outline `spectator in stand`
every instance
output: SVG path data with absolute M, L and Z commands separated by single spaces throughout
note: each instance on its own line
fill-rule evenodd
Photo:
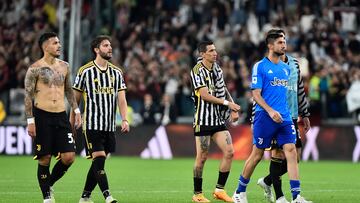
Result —
M 143 123 L 146 124 L 156 124 L 155 115 L 157 112 L 158 111 L 157 108 L 156 104 L 154 104 L 152 95 L 147 93 L 147 94 L 144 95 L 144 104 L 141 110 L 141 115 L 143 119 Z
M 106 32 L 113 38 L 114 50 L 113 62 L 117 65 L 123 65 L 129 68 L 124 76 L 129 89 L 129 104 L 136 112 L 140 111 L 145 93 L 149 93 L 153 96 L 154 102 L 159 102 L 162 95 L 166 93 L 166 84 L 169 77 L 169 63 L 176 68 L 177 73 L 190 70 L 183 64 L 195 64 L 194 50 L 199 41 L 213 39 L 222 55 L 227 55 L 236 66 L 235 78 L 239 77 L 237 60 L 243 60 L 248 70 L 263 56 L 265 51 L 264 34 L 272 27 L 283 27 L 288 34 L 289 54 L 301 57 L 301 67 L 308 67 L 308 71 L 301 71 L 305 75 L 305 87 L 310 86 L 310 79 L 321 69 L 329 70 L 334 63 L 339 65 L 346 81 L 351 77 L 349 70 L 360 66 L 359 58 L 360 20 L 355 14 L 360 5 L 360 1 L 289 1 L 282 6 L 275 1 L 258 0 L 254 1 L 241 0 L 223 1 L 197 1 L 193 0 L 173 1 L 152 1 L 140 0 L 138 1 L 109 1 L 98 6 L 94 1 L 85 1 L 81 9 L 81 23 L 80 30 L 83 42 L 88 42 L 100 32 Z M 60 23 L 56 21 L 54 10 L 59 6 L 49 1 L 28 0 L 30 1 L 0 1 L 0 52 L 4 53 L 6 64 L 10 67 L 8 88 L 22 88 L 26 64 L 32 64 L 39 56 L 35 36 L 41 31 L 51 30 L 58 31 Z M 68 50 L 68 46 L 70 23 L 64 23 L 64 50 Z M 70 22 L 71 4 L 65 0 L 64 14 L 65 22 Z M 88 47 L 83 46 L 81 54 L 81 63 L 85 63 L 91 56 L 87 52 Z M 173 86 L 170 93 L 172 97 L 179 94 L 183 89 L 171 81 Z M 68 53 L 64 52 L 64 60 L 68 60 Z M 325 96 L 331 92 L 329 87 L 324 93 Z M 242 82 L 250 83 L 249 77 Z M 97 10 L 103 11 L 91 16 Z M 246 95 L 240 97 L 246 101 Z M 175 80 L 180 81 L 179 74 Z M 349 88 L 345 84 L 345 91 Z M 331 100 L 326 96 L 327 101 Z

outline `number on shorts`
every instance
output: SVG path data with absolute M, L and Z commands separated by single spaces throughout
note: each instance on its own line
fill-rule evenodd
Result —
M 69 139 L 68 143 L 74 143 L 74 139 L 72 135 L 72 133 L 68 133 L 68 137 Z
M 296 132 L 295 125 L 291 125 L 292 130 L 292 134 L 295 134 L 296 136 Z

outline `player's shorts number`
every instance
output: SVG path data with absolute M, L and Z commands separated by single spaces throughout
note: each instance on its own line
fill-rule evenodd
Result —
M 295 134 L 296 136 L 296 132 L 295 125 L 291 125 L 292 130 L 292 134 Z
M 72 133 L 68 133 L 69 142 L 68 140 L 69 143 L 74 143 L 74 139 L 72 135 Z

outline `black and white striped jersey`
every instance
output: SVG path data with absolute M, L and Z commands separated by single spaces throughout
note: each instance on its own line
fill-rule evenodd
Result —
M 118 92 L 126 89 L 122 70 L 109 62 L 108 62 L 106 70 L 101 70 L 93 60 L 85 65 L 79 68 L 73 87 L 74 89 L 83 93 L 85 107 L 84 108 L 84 120 L 83 129 L 86 130 L 112 131 L 116 130 L 115 120 L 117 105 L 117 100 Z
M 199 89 L 203 87 L 207 87 L 209 94 L 216 97 L 225 99 L 226 95 L 225 88 L 225 83 L 223 78 L 223 74 L 221 69 L 216 63 L 211 70 L 207 69 L 201 62 L 198 62 L 193 68 L 190 72 L 193 90 L 194 102 L 195 106 L 194 121 L 193 126 L 194 124 L 195 131 L 201 128 L 198 126 L 217 126 L 225 124 L 225 119 L 223 113 L 223 105 L 214 104 L 206 101 L 201 98 L 199 91 Z

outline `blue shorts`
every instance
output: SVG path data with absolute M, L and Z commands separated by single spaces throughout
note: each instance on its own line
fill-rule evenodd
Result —
M 296 144 L 296 132 L 295 127 L 292 121 L 284 121 L 281 123 L 277 123 L 273 121 L 266 111 L 257 111 L 255 113 L 253 129 L 253 144 L 255 144 L 257 148 L 262 149 L 269 148 L 271 145 L 272 139 L 275 139 L 277 143 L 282 149 L 283 144 L 291 143 Z

